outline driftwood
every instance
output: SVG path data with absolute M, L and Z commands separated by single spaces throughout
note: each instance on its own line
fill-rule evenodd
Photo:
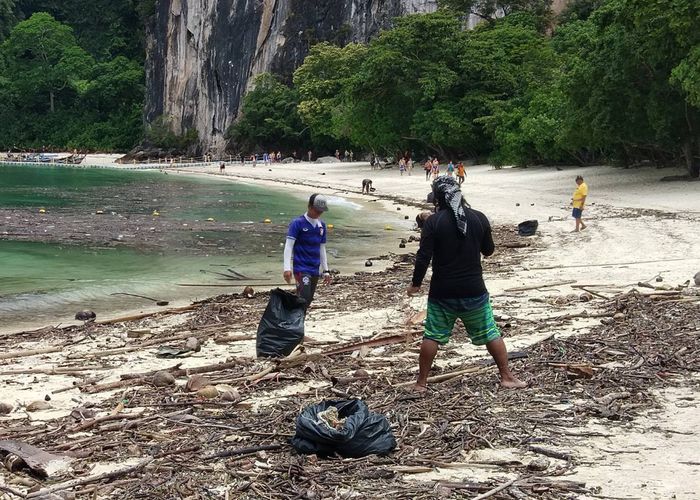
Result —
M 203 457 L 204 460 L 209 460 L 217 458 L 221 458 L 256 453 L 260 451 L 266 451 L 277 450 L 283 448 L 283 444 L 274 444 L 272 445 L 265 445 L 250 447 L 241 448 L 229 450 L 223 450 Z
M 191 304 L 191 305 L 159 311 L 152 312 L 120 317 L 101 321 L 96 321 L 95 324 L 103 325 L 107 325 L 126 322 L 139 320 L 157 315 L 165 315 L 176 314 L 193 310 L 197 308 L 199 304 Z
M 476 366 L 456 371 L 438 375 L 427 378 L 428 383 L 434 383 L 443 382 L 467 374 L 475 373 L 483 369 L 483 366 Z M 398 384 L 393 384 L 393 387 L 403 387 L 415 384 L 415 381 L 411 381 L 407 382 L 403 382 Z
M 562 281 L 544 284 L 516 287 L 510 288 L 503 290 L 506 292 L 513 292 L 534 290 L 542 288 L 547 288 L 573 284 L 576 283 L 576 280 L 565 280 L 567 281 Z
M 179 340 L 184 340 L 190 337 L 197 336 L 190 332 L 165 338 L 158 338 L 135 345 L 124 347 L 86 353 L 78 353 L 67 356 L 72 359 L 86 358 L 104 357 L 137 351 L 147 347 L 169 343 Z
M 136 464 L 113 471 L 68 481 L 47 487 L 27 495 L 27 499 L 38 498 L 60 491 L 108 479 L 112 479 L 128 475 L 141 470 L 153 462 L 154 458 L 150 457 L 142 460 Z
M 509 487 L 515 483 L 519 480 L 519 478 L 515 478 L 482 494 L 477 496 L 472 500 L 483 500 L 492 496 Z
M 54 347 L 13 351 L 4 353 L 0 353 L 0 360 L 12 359 L 52 353 L 59 352 L 63 350 L 63 345 L 58 347 Z
M 568 452 L 562 452 L 536 446 L 531 445 L 527 448 L 531 451 L 548 457 L 566 461 L 571 461 L 573 458 L 572 454 Z
M 48 477 L 56 473 L 62 472 L 67 469 L 72 459 L 67 457 L 52 454 L 41 449 L 26 443 L 14 440 L 5 440 L 0 442 L 0 451 L 19 457 L 23 463 L 38 475 L 44 477 Z

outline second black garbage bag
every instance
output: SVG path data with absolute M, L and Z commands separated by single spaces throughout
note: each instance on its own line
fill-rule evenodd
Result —
M 256 341 L 256 351 L 258 357 L 283 357 L 289 355 L 304 339 L 304 322 L 306 301 L 296 295 L 278 288 L 271 291 L 269 301 L 258 327 Z
M 360 400 L 329 400 L 305 407 L 297 418 L 295 435 L 290 441 L 297 452 L 304 454 L 316 454 L 320 456 L 330 456 L 336 453 L 344 457 L 358 458 L 373 454 L 386 455 L 396 448 L 397 444 L 389 423 L 384 415 L 370 412 L 366 404 Z

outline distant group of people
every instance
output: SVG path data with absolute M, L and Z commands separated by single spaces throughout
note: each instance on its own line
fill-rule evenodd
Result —
M 437 157 L 435 157 L 426 159 L 424 166 L 425 177 L 426 181 L 435 181 L 440 175 L 440 164 Z M 456 173 L 457 182 L 461 186 L 464 182 L 466 178 L 466 170 L 462 161 L 458 162 L 456 166 L 451 159 L 446 168 L 446 175 L 449 177 L 454 177 Z
M 355 161 L 354 160 L 354 153 L 352 150 L 348 150 L 346 149 L 341 158 L 341 152 L 337 148 L 334 155 L 338 161 L 351 162 Z

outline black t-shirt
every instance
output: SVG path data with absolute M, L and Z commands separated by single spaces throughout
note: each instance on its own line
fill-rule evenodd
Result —
M 495 249 L 489 222 L 485 215 L 477 210 L 467 209 L 468 233 L 464 238 L 458 230 L 454 215 L 449 209 L 443 209 L 429 217 L 423 227 L 412 283 L 416 286 L 420 286 L 424 278 L 431 260 L 433 272 L 430 286 L 429 297 L 436 298 L 464 298 L 480 296 L 487 292 L 483 279 L 481 263 L 481 254 L 488 256 L 492 255 Z

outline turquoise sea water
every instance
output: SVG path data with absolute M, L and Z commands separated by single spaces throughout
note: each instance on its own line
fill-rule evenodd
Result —
M 251 283 L 262 289 L 281 281 L 282 244 L 286 225 L 293 217 L 303 213 L 309 193 L 304 190 L 296 194 L 216 179 L 163 173 L 81 168 L 0 166 L 0 209 L 35 211 L 40 208 L 55 209 L 78 213 L 97 209 L 120 214 L 159 212 L 180 225 L 210 217 L 234 223 L 247 223 L 250 230 L 174 233 L 165 250 L 154 251 L 124 247 L 102 247 L 78 242 L 73 245 L 6 240 L 2 238 L 4 220 L 0 220 L 0 316 L 5 324 L 18 325 L 67 321 L 80 309 L 92 309 L 102 316 L 153 305 L 149 300 L 113 294 L 132 293 L 170 301 L 199 298 L 234 290 L 224 287 L 183 287 L 178 284 L 241 284 L 223 280 L 216 273 L 232 269 L 258 281 Z M 328 239 L 330 265 L 341 268 L 376 254 L 373 250 L 380 240 L 392 237 L 383 231 L 383 214 L 332 196 L 326 220 L 337 227 Z M 187 240 L 195 237 L 206 243 L 206 253 L 192 252 Z M 264 231 L 256 231 L 264 217 L 273 221 Z

